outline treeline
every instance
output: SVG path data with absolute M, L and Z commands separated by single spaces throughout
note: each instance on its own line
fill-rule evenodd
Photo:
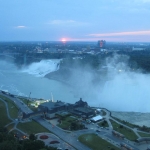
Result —
M 30 134 L 29 139 L 19 140 L 19 136 L 18 138 L 17 134 L 9 133 L 6 131 L 8 130 L 2 127 L 0 127 L 0 150 L 56 150 L 56 148 L 52 147 L 50 147 L 46 146 L 44 142 L 36 139 L 35 135 L 34 134 Z
M 79 64 L 81 67 L 85 67 L 88 66 L 95 70 L 97 70 L 101 67 L 107 65 L 107 63 L 106 58 L 110 57 L 108 58 L 114 57 L 115 54 L 117 54 L 119 57 L 118 62 L 115 63 L 123 62 L 128 64 L 127 65 L 132 69 L 135 70 L 140 70 L 145 73 L 149 73 L 150 71 L 150 51 L 135 51 L 129 52 L 119 51 L 119 52 L 112 53 L 114 52 L 105 53 L 107 54 L 103 53 L 98 55 L 89 55 L 89 54 L 82 56 L 82 59 L 71 59 L 73 58 L 64 59 L 62 64 L 61 65 L 62 68 L 67 67 L 77 67 Z M 125 56 L 126 56 L 130 59 L 125 60 L 124 57 Z
M 83 54 L 79 54 L 63 53 L 31 53 L 33 54 L 27 53 L 23 53 L 20 55 L 15 57 L 17 58 L 14 60 L 17 65 L 22 65 L 25 63 L 27 65 L 33 62 L 38 62 L 42 60 L 43 59 L 63 59 L 60 66 L 62 68 L 75 68 L 79 65 L 82 67 L 90 67 L 93 69 L 98 69 L 106 63 L 106 58 L 111 57 L 113 57 L 114 53 L 114 52 L 109 52 L 105 53 L 101 53 L 96 55 L 86 54 L 88 53 Z M 122 55 L 120 56 L 125 55 L 129 57 L 128 64 L 131 69 L 141 69 L 145 72 L 150 72 L 150 51 L 134 51 L 130 52 L 122 51 L 118 51 L 114 54 Z M 120 60 L 124 57 L 120 57 L 121 59 L 119 60 L 123 62 L 123 60 Z
M 130 62 L 133 64 L 134 63 L 138 69 L 143 69 L 144 72 L 149 73 L 150 71 L 150 53 L 146 52 L 148 53 L 141 53 L 140 55 L 136 53 L 131 54 L 130 57 Z

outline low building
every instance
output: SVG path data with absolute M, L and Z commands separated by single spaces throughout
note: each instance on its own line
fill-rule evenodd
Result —
M 43 116 L 43 117 L 47 114 L 43 111 L 36 111 L 38 112 L 27 113 L 27 114 L 23 112 L 22 115 L 21 120 L 31 119 L 37 116 Z
M 44 103 L 43 102 L 40 106 L 39 104 L 39 108 L 37 109 L 42 110 L 47 113 L 47 117 L 51 117 L 49 118 L 56 116 L 54 115 L 58 112 L 67 110 L 67 108 L 68 104 L 65 103 L 60 101 L 54 102 L 50 102 L 52 101 Z
M 92 122 L 97 122 L 103 119 L 103 117 L 99 115 L 97 116 L 96 116 L 92 118 L 91 119 Z
M 71 113 L 75 115 L 80 116 L 83 118 L 89 118 L 95 115 L 95 110 L 90 108 L 91 107 L 78 107 L 76 108 L 72 109 L 74 110 L 70 110 L 70 114 Z
M 98 108 L 99 109 L 96 109 L 97 112 L 101 112 L 102 110 Z
M 50 118 L 54 117 L 56 113 L 61 112 L 70 112 L 68 113 L 78 116 L 82 116 L 80 117 L 87 119 L 85 118 L 89 118 L 95 116 L 96 112 L 94 108 L 93 110 L 92 108 L 88 106 L 87 102 L 82 101 L 81 97 L 80 100 L 76 102 L 74 103 L 76 104 L 71 104 L 59 101 L 55 102 L 47 102 L 43 103 L 38 107 L 39 111 L 43 111 L 46 112 L 46 116 Z

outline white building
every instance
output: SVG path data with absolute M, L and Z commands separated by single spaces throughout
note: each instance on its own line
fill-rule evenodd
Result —
M 102 120 L 104 118 L 102 116 L 98 115 L 99 116 L 94 116 L 96 117 L 91 118 L 91 121 L 96 122 Z
M 137 48 L 133 47 L 132 50 L 135 51 L 140 51 L 145 49 L 143 48 Z

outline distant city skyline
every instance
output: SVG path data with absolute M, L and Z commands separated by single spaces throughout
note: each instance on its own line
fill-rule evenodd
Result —
M 116 0 L 81 0 L 60 0 L 38 0 L 34 1 L 32 0 L 12 0 L 14 1 L 6 0 L 0 0 L 1 5 L 0 10 L 0 41 L 92 41 L 105 40 L 109 42 L 150 42 L 150 0 L 128 0 L 124 1 Z

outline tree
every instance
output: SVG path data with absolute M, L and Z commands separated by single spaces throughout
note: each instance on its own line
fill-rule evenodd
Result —
M 26 139 L 28 140 L 24 140 L 23 145 L 23 150 L 39 150 L 45 147 L 45 145 L 43 141 L 37 140 L 34 141 L 30 140 Z
M 29 137 L 29 139 L 33 141 L 36 140 L 36 136 L 34 134 L 30 134 Z
M 20 147 L 18 143 L 16 142 L 18 141 L 3 141 L 0 145 L 0 150 L 18 150 L 18 147 Z
M 72 122 L 70 127 L 72 131 L 73 130 L 76 130 L 78 128 L 78 124 L 76 122 Z

